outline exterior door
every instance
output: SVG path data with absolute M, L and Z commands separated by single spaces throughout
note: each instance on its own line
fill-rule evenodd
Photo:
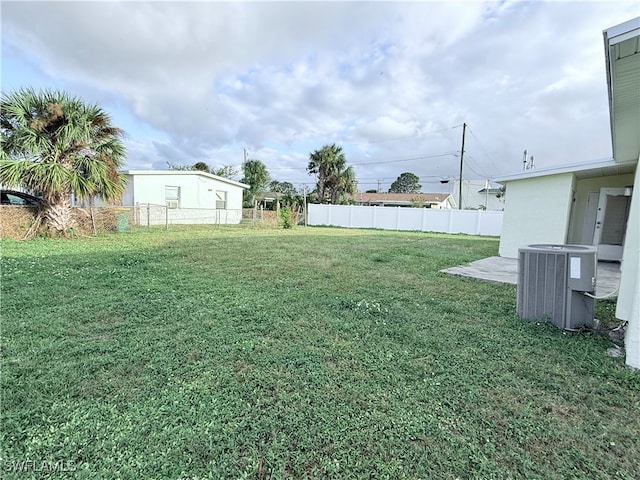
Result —
M 593 244 L 598 246 L 598 259 L 609 261 L 621 261 L 631 198 L 630 196 L 624 196 L 625 188 L 601 188 L 600 191 L 594 233 Z
M 583 225 L 583 229 L 581 239 L 581 244 L 586 245 L 591 245 L 594 240 L 594 236 L 598 205 L 599 201 L 599 192 L 589 192 L 588 196 Z

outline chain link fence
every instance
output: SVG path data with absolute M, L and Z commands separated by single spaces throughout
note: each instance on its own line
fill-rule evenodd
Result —
M 139 204 L 135 206 L 99 207 L 94 206 L 72 207 L 72 225 L 68 233 L 82 236 L 109 233 L 124 232 L 135 226 L 145 227 L 160 226 L 168 229 L 173 225 L 185 225 L 194 224 L 218 226 L 225 225 L 239 225 L 269 228 L 277 228 L 280 224 L 279 212 L 260 208 L 250 209 L 214 209 L 192 208 L 169 208 L 165 205 L 153 204 Z M 1 205 L 0 210 L 0 237 L 23 238 L 35 222 L 38 211 L 36 207 Z M 304 224 L 302 211 L 292 211 L 291 220 L 293 224 Z M 46 226 L 43 225 L 38 233 L 46 235 Z
M 100 233 L 112 233 L 125 231 L 135 221 L 133 208 L 124 207 L 71 207 L 69 234 L 82 236 L 93 235 Z M 7 238 L 23 238 L 35 223 L 38 213 L 38 207 L 10 205 L 1 205 L 0 210 L 0 237 Z M 43 234 L 47 232 L 46 225 L 42 224 L 36 234 Z
M 216 209 L 194 208 L 169 208 L 165 205 L 151 204 L 139 204 L 132 208 L 133 212 L 133 224 L 143 226 L 153 226 L 162 225 L 167 228 L 171 225 L 200 224 L 223 225 L 236 225 L 241 223 L 243 218 L 243 213 L 241 209 Z

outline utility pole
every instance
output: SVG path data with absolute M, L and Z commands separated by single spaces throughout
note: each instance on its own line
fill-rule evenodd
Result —
M 462 210 L 462 200 L 463 178 L 463 163 L 464 159 L 465 137 L 467 124 L 463 123 L 462 143 L 461 152 L 460 168 L 459 185 L 459 209 Z
M 381 181 L 379 178 L 377 181 L 377 193 L 380 193 Z
M 243 148 L 243 169 L 246 164 L 247 160 L 247 152 L 246 148 Z
M 306 193 L 307 187 L 305 183 L 303 186 L 303 211 L 304 225 L 306 228 L 307 224 L 307 206 Z

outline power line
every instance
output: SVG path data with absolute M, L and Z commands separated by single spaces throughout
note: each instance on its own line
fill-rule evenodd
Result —
M 367 162 L 357 163 L 353 163 L 350 165 L 358 166 L 379 164 L 396 163 L 415 160 L 420 160 L 440 157 L 449 156 L 455 156 L 455 152 L 448 152 L 444 153 L 436 154 L 432 155 L 428 155 L 413 157 L 398 159 L 383 161 Z
M 349 163 L 348 166 L 359 166 L 380 164 L 397 163 L 408 161 L 417 160 L 421 160 L 440 157 L 449 156 L 456 156 L 456 152 L 445 152 L 440 154 L 424 155 L 388 160 L 367 162 L 353 163 Z M 307 170 L 307 167 L 268 167 L 268 170 Z
M 492 176 L 485 173 L 487 172 L 482 173 L 478 173 L 477 171 L 472 168 L 468 161 L 469 159 L 475 161 L 475 157 L 469 155 L 465 158 L 467 158 L 467 162 L 465 164 L 466 167 L 474 173 L 480 177 L 484 178 L 488 178 Z M 478 168 L 478 164 L 476 164 L 477 169 Z
M 489 160 L 494 169 L 498 169 L 498 166 L 494 161 L 492 157 L 488 152 L 484 146 L 479 140 L 472 130 L 469 127 L 469 130 L 473 137 L 480 146 Z
M 413 135 L 377 141 L 371 141 L 349 142 L 341 142 L 342 145 L 354 145 L 365 144 L 374 145 L 389 142 L 409 139 L 418 137 L 431 135 L 444 132 L 456 128 L 461 125 L 456 125 L 451 127 L 445 128 L 438 130 L 425 132 L 421 132 Z

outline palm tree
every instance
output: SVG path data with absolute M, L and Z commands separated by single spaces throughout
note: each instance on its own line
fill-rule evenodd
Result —
M 122 140 L 125 132 L 111 125 L 111 117 L 96 105 L 88 105 L 64 92 L 48 90 L 38 92 L 28 87 L 12 93 L 3 93 L 0 102 L 0 183 L 7 187 L 21 187 L 41 194 L 45 202 L 28 234 L 34 234 L 44 220 L 49 228 L 66 235 L 75 223 L 69 201 L 72 192 L 79 201 L 97 196 L 109 202 L 120 197 L 124 191 L 124 178 L 118 171 L 124 162 L 125 150 Z
M 330 188 L 331 196 L 331 204 L 341 204 L 345 203 L 345 196 L 348 194 L 354 194 L 357 192 L 356 185 L 356 179 L 353 167 L 350 166 L 336 171 L 333 178 L 333 181 Z
M 310 154 L 310 160 L 307 168 L 308 174 L 316 174 L 317 181 L 316 190 L 316 195 L 318 203 L 330 203 L 335 204 L 344 202 L 344 194 L 354 194 L 356 189 L 355 182 L 355 173 L 352 167 L 346 167 L 346 159 L 341 147 L 332 144 L 326 145 Z
M 244 190 L 245 205 L 249 207 L 255 207 L 257 203 L 257 198 L 266 191 L 270 181 L 270 176 L 264 164 L 258 160 L 248 160 L 243 164 L 244 176 L 240 182 L 249 185 L 249 189 Z

